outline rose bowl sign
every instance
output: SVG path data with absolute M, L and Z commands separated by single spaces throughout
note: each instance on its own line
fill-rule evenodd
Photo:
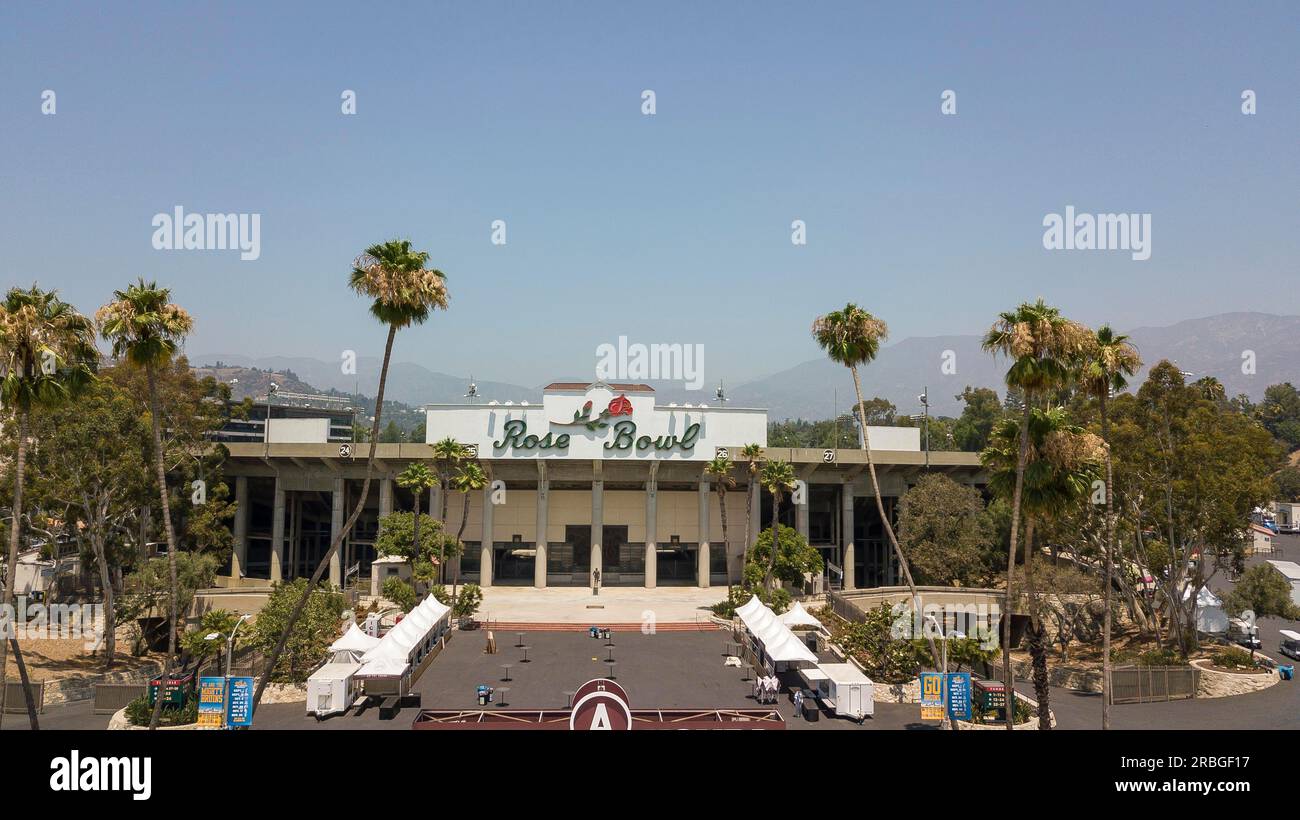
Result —
M 570 714 L 570 730 L 599 731 L 630 730 L 632 726 L 632 717 L 626 692 L 619 684 L 607 679 L 596 679 L 586 682 L 574 692 L 572 710 Z

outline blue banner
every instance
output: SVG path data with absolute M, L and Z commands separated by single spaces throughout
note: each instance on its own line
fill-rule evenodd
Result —
M 251 677 L 231 677 L 229 684 L 229 690 L 227 700 L 227 726 L 231 728 L 247 727 L 252 725 L 253 719 L 252 709 L 255 686 L 255 679 Z
M 947 682 L 948 686 L 947 700 L 949 719 L 969 721 L 972 717 L 972 681 L 970 672 L 962 672 L 960 673 L 949 673 Z

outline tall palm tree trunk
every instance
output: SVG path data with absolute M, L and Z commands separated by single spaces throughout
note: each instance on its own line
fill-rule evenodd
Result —
M 252 709 L 254 714 L 288 640 L 312 593 L 342 542 L 352 530 L 364 509 L 368 497 L 379 434 L 387 375 L 397 326 L 390 323 L 385 347 L 376 401 L 376 412 L 372 427 L 364 482 L 356 506 L 340 531 L 334 538 L 295 605 L 272 651 L 254 694 Z
M 178 589 L 176 560 L 177 542 L 171 518 L 166 480 L 155 366 L 151 364 L 146 366 L 150 405 L 152 434 L 154 446 L 154 463 L 166 539 L 168 546 L 168 562 L 170 593 L 169 616 L 168 656 L 163 670 L 164 674 L 155 703 L 149 726 L 150 730 L 156 729 L 160 719 L 163 696 L 167 682 L 175 663 L 177 651 Z
M 420 496 L 423 491 L 419 486 L 415 486 L 413 495 L 414 499 L 413 538 L 413 553 L 414 557 L 413 562 L 421 557 L 420 526 L 420 515 L 421 501 Z
M 1115 522 L 1114 518 L 1112 485 L 1113 479 L 1113 468 L 1109 443 L 1109 423 L 1107 409 L 1107 391 L 1103 390 L 1099 396 L 1099 405 L 1103 440 L 1106 444 L 1106 481 L 1105 492 L 1106 512 L 1104 601 L 1103 648 L 1103 670 L 1102 729 L 1110 729 L 1111 665 L 1112 601 L 1114 537 Z
M 884 507 L 870 446 L 865 414 L 865 408 L 859 375 L 856 367 L 849 367 L 853 378 L 862 434 L 862 448 L 867 460 L 869 474 L 880 520 L 903 574 L 912 598 L 915 618 L 920 619 L 923 610 L 920 596 L 911 573 L 909 564 L 902 551 Z M 934 669 L 938 670 L 942 669 L 942 661 L 933 636 L 922 629 L 931 653 Z
M 772 540 L 767 570 L 764 579 L 764 587 L 770 587 L 772 583 L 773 577 L 776 554 L 779 546 L 778 535 L 779 508 L 780 496 L 779 491 L 774 491 L 773 496 L 772 525 L 771 523 Z
M 746 523 L 744 548 L 742 554 L 741 581 L 744 582 L 744 573 L 753 539 L 752 526 L 752 508 L 756 485 L 756 476 L 751 472 L 747 486 L 746 509 Z
M 448 497 L 451 482 L 440 475 L 440 498 L 442 530 L 444 537 L 447 531 Z M 445 583 L 446 577 L 445 568 L 446 560 L 445 540 L 439 543 L 439 564 L 437 571 L 439 583 Z
M 723 535 L 723 552 L 725 557 L 729 550 L 729 546 L 727 530 L 726 497 L 725 490 L 720 482 L 719 484 L 719 507 L 722 531 Z M 732 583 L 732 577 L 729 569 L 727 578 L 728 584 L 728 601 L 730 598 L 730 594 Z M 730 566 L 729 560 L 726 565 Z
M 1036 520 L 1032 517 L 1026 515 L 1026 534 L 1024 546 L 1025 587 L 1031 614 L 1031 624 L 1029 634 L 1029 649 L 1031 657 L 1032 679 L 1038 704 L 1039 730 L 1051 730 L 1050 716 L 1046 633 L 1031 571 Z
M 1014 671 L 1011 662 L 1011 628 L 1015 558 L 1019 540 L 1020 514 L 1024 475 L 1029 451 L 1029 428 L 1031 409 L 1029 398 L 1026 394 L 1023 398 L 1024 408 L 1019 434 L 1019 447 L 1012 503 L 1012 514 L 1007 575 L 1006 608 L 1003 619 L 1003 650 L 1004 680 L 1006 691 L 1005 725 L 1008 730 L 1013 730 L 1015 709 Z
M 464 494 L 464 503 L 462 513 L 462 517 L 457 534 L 457 543 L 461 548 L 462 557 L 464 551 L 462 537 L 467 523 L 469 508 L 470 496 L 467 490 Z M 453 578 L 452 603 L 453 609 L 457 598 L 460 562 L 458 559 L 453 571 Z
M 92 547 L 98 567 L 104 596 L 105 618 L 104 652 L 105 662 L 105 668 L 111 668 L 115 661 L 115 630 L 116 626 L 114 608 L 114 591 L 112 579 L 105 554 L 106 550 L 102 538 L 93 538 Z
M 14 573 L 18 573 L 18 539 L 22 533 L 22 487 L 27 467 L 27 412 L 19 406 L 16 413 L 18 417 L 18 454 L 14 460 L 12 517 L 9 521 L 9 554 L 5 558 L 4 595 L 4 605 L 6 609 L 13 604 Z M 12 642 L 0 638 L 0 721 L 4 721 L 5 694 L 9 692 L 8 659 L 6 653 L 9 643 L 13 643 L 14 655 L 19 653 L 16 631 Z M 31 712 L 28 720 L 35 720 L 35 712 Z

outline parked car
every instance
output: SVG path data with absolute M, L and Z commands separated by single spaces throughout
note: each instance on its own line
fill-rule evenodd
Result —
M 1279 651 L 1290 658 L 1300 660 L 1300 633 L 1290 630 L 1280 630 L 1281 641 Z

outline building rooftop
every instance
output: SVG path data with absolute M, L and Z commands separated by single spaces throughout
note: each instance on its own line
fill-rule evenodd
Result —
M 586 390 L 594 386 L 601 385 L 601 382 L 553 382 L 544 387 L 544 391 L 569 391 Z M 615 392 L 654 392 L 654 388 L 646 384 L 640 383 L 605 383 L 604 386 Z

